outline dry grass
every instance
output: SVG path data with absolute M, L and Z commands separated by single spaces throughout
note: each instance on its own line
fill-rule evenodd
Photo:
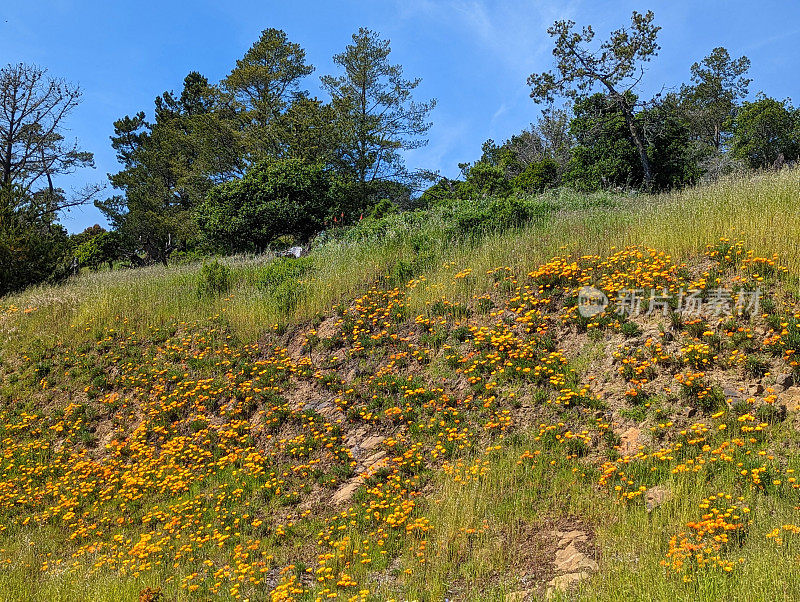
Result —
M 681 257 L 694 253 L 722 237 L 739 237 L 759 255 L 777 254 L 793 275 L 800 275 L 800 231 L 796 227 L 800 212 L 800 168 L 746 177 L 740 176 L 678 192 L 648 197 L 631 195 L 611 197 L 607 207 L 584 203 L 585 198 L 571 193 L 550 193 L 547 198 L 564 207 L 553 219 L 518 230 L 488 234 L 475 244 L 448 240 L 437 222 L 416 233 L 400 230 L 377 240 L 361 243 L 334 240 L 314 251 L 314 271 L 305 281 L 302 297 L 296 307 L 288 310 L 273 298 L 270 290 L 257 286 L 259 274 L 272 256 L 234 257 L 223 260 L 231 268 L 231 299 L 198 298 L 197 281 L 202 263 L 170 267 L 154 266 L 146 269 L 84 274 L 61 286 L 35 288 L 3 300 L 3 306 L 36 307 L 40 310 L 30 315 L 24 331 L 43 337 L 70 338 L 74 333 L 116 324 L 122 315 L 132 329 L 143 329 L 224 312 L 241 340 L 255 340 L 269 324 L 306 319 L 358 294 L 388 274 L 394 265 L 415 255 L 408 240 L 412 235 L 425 236 L 428 256 L 436 258 L 423 272 L 430 284 L 423 293 L 412 298 L 417 310 L 442 292 L 456 299 L 468 299 L 489 289 L 490 283 L 485 271 L 505 265 L 521 275 L 532 266 L 558 253 L 594 254 L 629 245 L 647 245 Z M 472 273 L 453 288 L 452 271 L 441 267 L 445 264 L 472 269 Z

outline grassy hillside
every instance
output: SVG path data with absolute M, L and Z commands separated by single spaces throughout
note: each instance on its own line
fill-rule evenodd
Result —
M 2 301 L 0 387 L 0 600 L 137 600 L 240 599 L 261 600 L 524 600 L 540 598 L 697 600 L 797 598 L 800 594 L 797 414 L 800 378 L 793 355 L 800 349 L 796 282 L 800 272 L 800 233 L 795 229 L 800 170 L 787 170 L 656 197 L 558 192 L 512 202 L 454 203 L 415 213 L 388 216 L 332 236 L 299 261 L 243 256 L 220 261 L 224 268 L 194 265 L 84 275 L 62 286 L 32 290 Z M 587 320 L 576 309 L 576 291 L 590 282 L 613 297 L 623 289 L 700 290 L 707 301 L 716 287 L 762 291 L 761 310 L 692 319 L 676 311 L 626 318 L 609 311 Z

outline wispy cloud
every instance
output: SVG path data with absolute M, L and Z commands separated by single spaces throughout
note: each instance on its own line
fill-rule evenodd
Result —
M 495 122 L 501 117 L 508 112 L 509 108 L 507 103 L 503 102 L 494 113 L 491 118 L 491 122 Z
M 551 1 L 514 0 L 397 0 L 399 19 L 439 23 L 448 30 L 442 38 L 460 38 L 460 42 L 476 49 L 487 56 L 493 66 L 493 73 L 477 73 L 486 102 L 496 102 L 493 114 L 487 111 L 478 123 L 476 116 L 466 118 L 442 105 L 437 110 L 435 124 L 430 133 L 431 145 L 405 154 L 409 166 L 425 165 L 438 167 L 446 176 L 457 177 L 457 162 L 473 159 L 481 141 L 489 137 L 501 139 L 520 128 L 520 115 L 533 114 L 535 109 L 529 98 L 525 80 L 531 73 L 548 69 L 552 66 L 552 41 L 545 31 L 555 20 L 575 18 L 582 0 Z
M 494 56 L 503 68 L 512 72 L 528 74 L 535 68 L 543 69 L 549 66 L 549 52 L 553 44 L 545 30 L 556 20 L 573 18 L 577 13 L 582 0 L 552 1 L 509 0 L 406 0 L 398 3 L 401 18 L 426 18 L 435 19 L 443 23 L 451 23 L 464 30 L 464 35 L 480 45 Z
M 741 49 L 749 52 L 760 48 L 772 45 L 777 42 L 789 38 L 796 38 L 800 33 L 800 29 L 795 29 L 788 31 L 784 31 L 778 34 L 744 46 Z
M 420 167 L 442 170 L 442 176 L 455 177 L 459 174 L 456 165 L 457 161 L 465 159 L 453 155 L 455 149 L 468 148 L 472 133 L 469 124 L 466 120 L 451 119 L 446 116 L 442 119 L 438 119 L 430 133 L 430 144 L 424 147 L 403 153 L 409 167 L 413 169 Z

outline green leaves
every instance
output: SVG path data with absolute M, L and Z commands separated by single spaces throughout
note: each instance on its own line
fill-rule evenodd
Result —
M 531 96 L 536 103 L 551 102 L 557 96 L 581 100 L 597 86 L 602 87 L 620 110 L 641 164 L 646 187 L 651 188 L 653 177 L 644 142 L 634 120 L 633 109 L 628 100 L 644 71 L 643 65 L 656 55 L 660 47 L 656 42 L 660 27 L 654 25 L 654 15 L 651 10 L 644 14 L 633 11 L 630 26 L 613 31 L 608 39 L 602 43 L 598 51 L 591 51 L 587 46 L 594 39 L 594 32 L 590 26 L 585 28 L 579 33 L 574 31 L 575 22 L 571 21 L 558 21 L 547 31 L 555 40 L 553 54 L 556 60 L 557 75 L 550 71 L 529 76 L 528 85 L 532 87 Z
M 298 159 L 283 159 L 263 162 L 255 165 L 240 179 L 213 188 L 197 211 L 197 218 L 202 234 L 211 245 L 229 252 L 243 252 L 264 251 L 275 238 L 285 235 L 303 239 L 322 229 L 326 218 L 332 216 L 333 206 L 330 193 L 333 182 L 332 174 L 320 164 L 309 165 Z
M 755 102 L 746 102 L 739 110 L 734 122 L 732 146 L 732 155 L 746 160 L 751 167 L 756 168 L 769 167 L 782 161 L 796 160 L 800 154 L 800 110 L 793 108 L 788 100 L 780 101 L 762 95 Z
M 260 37 L 245 54 L 242 59 L 237 60 L 236 66 L 222 83 L 222 87 L 233 98 L 242 127 L 243 138 L 249 161 L 257 161 L 280 155 L 284 148 L 284 132 L 292 126 L 286 122 L 287 112 L 294 102 L 302 102 L 307 99 L 307 93 L 300 90 L 300 81 L 313 72 L 314 67 L 305 63 L 305 52 L 299 44 L 290 42 L 284 31 L 272 28 L 263 30 Z
M 353 175 L 357 182 L 364 183 L 376 180 L 404 179 L 409 176 L 398 151 L 418 148 L 428 143 L 422 137 L 432 125 L 427 120 L 430 111 L 435 107 L 435 100 L 419 103 L 412 101 L 412 93 L 420 83 L 420 79 L 404 79 L 402 67 L 387 62 L 391 49 L 388 41 L 380 39 L 377 33 L 361 27 L 344 51 L 334 57 L 334 62 L 345 72 L 339 76 L 325 76 L 321 78 L 322 86 L 332 96 L 337 130 L 341 136 L 337 157 L 339 166 Z
M 147 122 L 143 111 L 116 121 L 112 144 L 124 169 L 108 178 L 114 187 L 125 192 L 124 197 L 117 196 L 96 204 L 126 243 L 130 254 L 144 252 L 146 260 L 165 262 L 174 249 L 185 249 L 196 242 L 196 229 L 191 212 L 216 182 L 229 179 L 244 168 L 237 122 L 225 96 L 201 74 L 193 72 L 186 76 L 181 94 L 177 96 L 167 91 L 155 100 L 155 122 Z
M 747 96 L 750 79 L 745 76 L 750 66 L 750 60 L 744 56 L 733 60 L 725 48 L 717 47 L 699 63 L 694 63 L 691 68 L 693 86 L 682 86 L 681 96 L 688 119 L 697 138 L 704 144 L 718 151 L 729 136 L 731 121 L 739 101 Z

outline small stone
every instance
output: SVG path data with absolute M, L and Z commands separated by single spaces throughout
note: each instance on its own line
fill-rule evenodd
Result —
M 359 446 L 362 450 L 369 451 L 373 450 L 385 440 L 385 437 L 373 435 L 369 437 L 359 444 Z
M 385 451 L 381 450 L 373 454 L 363 461 L 362 464 L 365 469 L 371 467 L 387 456 Z
M 764 392 L 764 388 L 763 384 L 759 383 L 752 385 L 750 385 L 749 390 L 749 394 L 752 396 L 756 395 L 760 395 Z
M 735 400 L 741 397 L 740 391 L 732 387 L 726 387 L 723 389 L 723 393 L 726 398 Z
M 332 422 L 338 417 L 339 411 L 335 405 L 331 403 L 326 403 L 319 406 L 316 411 L 326 419 Z
M 559 534 L 560 540 L 558 544 L 558 548 L 564 548 L 570 544 L 574 542 L 583 542 L 587 541 L 587 535 L 582 531 L 578 530 L 574 530 L 569 532 Z
M 784 373 L 776 376 L 775 383 L 786 389 L 793 386 L 795 383 L 794 376 L 790 373 Z
M 357 476 L 352 479 L 339 488 L 332 496 L 332 500 L 333 504 L 340 504 L 349 501 L 363 482 L 363 477 Z
M 368 427 L 361 427 L 346 438 L 345 443 L 348 447 L 353 447 L 359 443 L 366 435 L 368 431 Z
M 797 412 L 800 408 L 800 387 L 797 386 L 793 386 L 781 393 L 778 400 L 785 408 L 788 413 Z
M 572 544 L 564 549 L 557 551 L 555 561 L 555 568 L 561 572 L 573 572 L 585 570 L 594 571 L 598 570 L 598 566 L 596 562 L 581 552 Z
M 648 489 L 645 493 L 645 503 L 647 512 L 650 512 L 665 502 L 672 499 L 672 491 L 666 487 L 658 485 Z

